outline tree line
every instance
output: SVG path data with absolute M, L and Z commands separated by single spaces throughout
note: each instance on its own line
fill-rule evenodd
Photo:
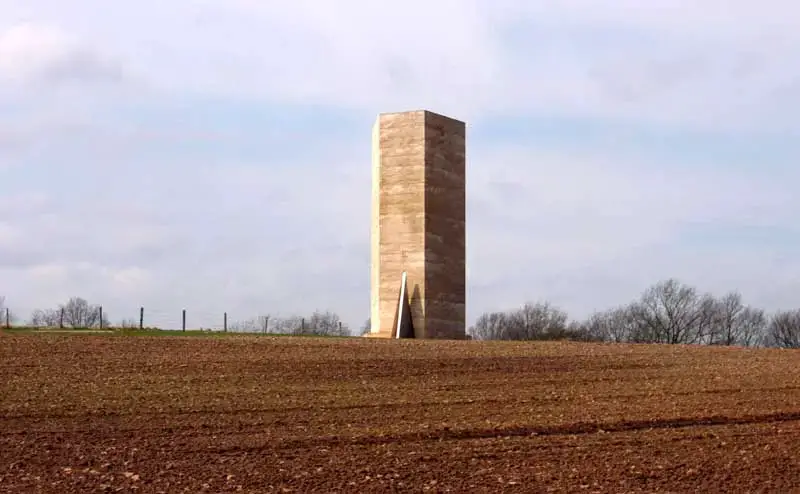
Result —
M 800 348 L 800 309 L 781 311 L 768 315 L 764 310 L 745 304 L 740 293 L 731 292 L 719 297 L 698 290 L 675 279 L 670 279 L 656 283 L 644 291 L 638 299 L 628 304 L 592 314 L 584 320 L 570 321 L 566 312 L 546 302 L 528 303 L 517 310 L 483 313 L 468 331 L 473 340 L 566 340 L 631 343 L 691 344 L 752 346 L 765 346 L 785 348 Z
M 279 334 L 318 336 L 351 336 L 350 330 L 337 313 L 330 311 L 323 311 L 317 310 L 308 316 L 297 316 L 281 317 L 268 315 L 235 322 L 229 325 L 229 330 L 237 332 L 255 332 Z
M 296 316 L 282 317 L 266 315 L 244 320 L 232 321 L 227 325 L 227 330 L 234 332 L 245 332 L 318 336 L 350 336 L 350 329 L 335 312 L 317 310 L 307 316 Z M 33 311 L 25 326 L 43 328 L 95 329 L 101 328 L 138 329 L 141 321 L 134 319 L 124 319 L 114 325 L 100 304 L 93 304 L 80 297 L 72 297 L 66 302 L 50 309 L 38 309 Z M 5 298 L 0 295 L 0 312 L 5 317 L 6 309 Z M 9 313 L 9 320 L 16 323 L 18 319 Z M 160 329 L 149 326 L 144 329 Z
M 476 340 L 565 340 L 630 343 L 695 344 L 800 348 L 800 309 L 784 310 L 769 314 L 762 309 L 745 304 L 740 293 L 734 291 L 719 297 L 698 290 L 675 279 L 669 279 L 657 283 L 645 290 L 639 298 L 625 305 L 594 313 L 583 320 L 571 320 L 566 312 L 547 302 L 526 303 L 518 309 L 483 313 L 467 331 Z M 350 330 L 337 313 L 329 311 L 315 311 L 307 316 L 278 317 L 269 315 L 231 322 L 226 328 L 233 332 L 254 332 L 297 335 L 350 336 Z M 36 327 L 95 328 L 111 328 L 112 324 L 100 306 L 79 297 L 72 297 L 65 303 L 51 309 L 35 310 L 26 325 Z M 139 321 L 127 319 L 114 326 L 121 328 L 139 328 Z M 0 312 L 6 313 L 5 299 L 0 296 Z M 362 335 L 369 331 L 369 319 L 361 330 Z M 10 320 L 16 319 L 8 312 Z

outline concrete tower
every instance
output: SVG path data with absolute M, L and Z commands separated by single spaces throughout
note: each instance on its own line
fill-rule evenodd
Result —
M 465 123 L 428 111 L 380 114 L 373 128 L 373 168 L 371 294 L 371 336 L 388 338 L 401 337 L 455 339 L 465 339 L 466 270 L 465 265 Z M 398 328 L 398 315 L 406 301 L 401 299 L 401 281 L 406 272 L 407 314 L 411 317 L 401 316 L 403 328 Z

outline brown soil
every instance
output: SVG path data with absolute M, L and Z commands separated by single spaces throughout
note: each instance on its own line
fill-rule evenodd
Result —
M 18 493 L 125 492 L 655 492 L 800 492 L 800 352 L 703 347 L 550 343 L 502 343 L 248 337 L 215 338 L 70 336 L 56 335 L 16 336 L 0 335 L 0 492 Z

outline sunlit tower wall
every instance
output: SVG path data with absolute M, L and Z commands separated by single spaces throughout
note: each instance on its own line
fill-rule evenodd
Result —
M 402 274 L 406 272 L 408 303 L 411 327 L 400 332 L 402 337 L 449 339 L 465 339 L 466 261 L 465 123 L 433 112 L 422 110 L 379 115 L 373 127 L 371 266 L 371 328 L 369 337 L 398 338 L 398 313 L 403 303 L 400 298 Z

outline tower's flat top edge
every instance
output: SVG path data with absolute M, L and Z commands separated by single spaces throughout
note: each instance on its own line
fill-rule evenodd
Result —
M 402 111 L 390 112 L 382 112 L 378 114 L 378 118 L 385 116 L 398 115 L 405 114 L 422 113 L 439 117 L 461 122 L 463 121 L 453 117 L 429 110 L 423 109 L 417 109 L 413 110 Z

